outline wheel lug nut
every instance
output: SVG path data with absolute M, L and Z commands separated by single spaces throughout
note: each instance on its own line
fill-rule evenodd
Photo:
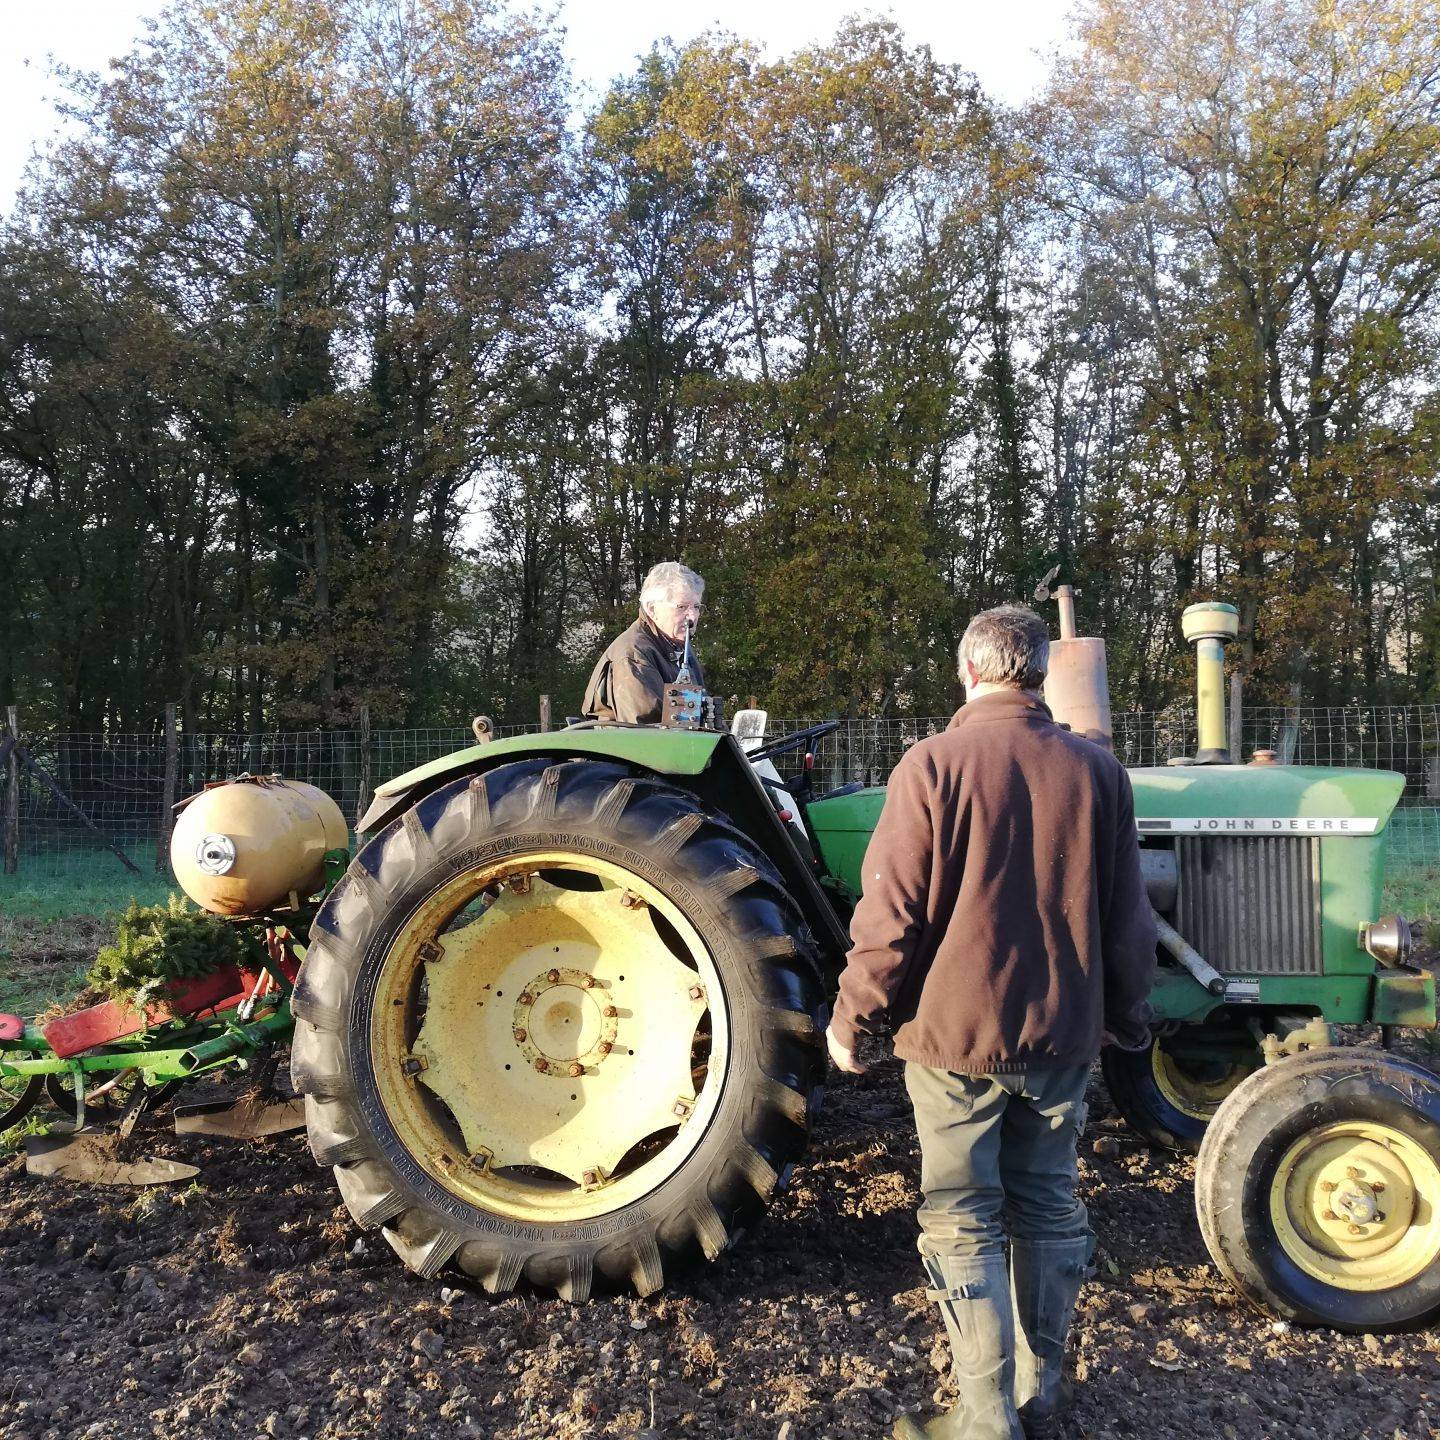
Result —
M 1321 1182 L 1319 1187 L 1322 1192 L 1328 1193 L 1332 1192 L 1338 1188 L 1336 1181 L 1326 1180 Z
M 698 1001 L 704 998 L 704 992 L 701 986 L 695 985 L 689 988 L 689 998 L 693 1001 Z
M 601 1042 L 597 1047 L 598 1053 L 603 1056 L 610 1054 L 613 1047 L 610 1042 Z
M 1349 1235 L 1359 1235 L 1363 1233 L 1363 1227 L 1356 1223 L 1352 1223 L 1347 1227 Z
M 1359 1168 L 1352 1166 L 1346 1169 L 1347 1177 L 1353 1180 L 1357 1180 L 1361 1178 L 1362 1172 Z
M 1336 1222 L 1341 1218 L 1332 1210 L 1327 1210 L 1322 1214 L 1322 1219 L 1329 1222 Z
M 584 1073 L 584 1067 L 578 1063 L 572 1063 L 568 1068 L 568 1072 L 571 1077 L 581 1077 Z
M 556 969 L 551 969 L 547 974 L 547 980 L 552 984 L 558 984 L 560 980 L 560 972 Z
M 1377 1180 L 1371 1183 L 1371 1190 L 1377 1194 L 1383 1192 L 1386 1188 L 1385 1182 Z
M 519 1003 L 523 1005 L 529 1005 L 534 1003 L 534 995 L 528 990 L 521 993 L 519 997 Z
M 537 1058 L 534 1062 L 534 1067 L 537 1072 L 542 1073 L 548 1073 L 549 1067 L 546 1061 L 542 1058 Z
M 516 1028 L 513 1032 L 515 1040 L 520 1043 L 524 1043 L 527 1038 L 527 1031 L 523 1028 Z
M 615 1018 L 618 1014 L 617 1008 L 612 1005 L 608 1005 L 603 1008 L 603 1016 L 606 1018 Z
M 582 984 L 585 989 L 592 989 L 599 983 L 593 975 L 586 975 L 583 979 Z

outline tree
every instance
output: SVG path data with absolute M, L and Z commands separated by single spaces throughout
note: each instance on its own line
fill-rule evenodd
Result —
M 1147 307 L 1154 364 L 1149 409 L 1180 482 L 1175 524 L 1177 586 L 1184 601 L 1207 585 L 1235 593 L 1242 609 L 1242 663 L 1272 696 L 1320 678 L 1318 700 L 1375 691 L 1389 637 L 1376 627 L 1374 546 L 1435 466 L 1435 451 L 1422 415 L 1434 384 L 1432 310 L 1440 252 L 1429 216 L 1437 197 L 1440 55 L 1433 43 L 1437 13 L 1431 3 L 1308 4 L 1298 0 L 1147 0 L 1138 6 L 1097 0 L 1083 12 L 1080 58 L 1056 88 L 1048 114 L 1063 132 L 1058 171 L 1066 202 L 1118 259 Z

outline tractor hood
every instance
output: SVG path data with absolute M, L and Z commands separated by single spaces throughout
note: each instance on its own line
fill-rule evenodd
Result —
M 1311 835 L 1326 839 L 1375 836 L 1383 832 L 1405 785 L 1404 776 L 1394 772 L 1301 766 L 1214 765 L 1130 769 L 1140 835 L 1222 834 L 1227 835 Z M 826 866 L 852 894 L 859 895 L 864 852 L 885 800 L 885 788 L 876 786 L 813 804 L 807 812 Z
M 1396 772 L 1301 766 L 1209 765 L 1130 769 L 1138 828 L 1141 834 L 1312 835 L 1327 838 L 1377 835 L 1383 831 L 1405 786 L 1404 776 Z

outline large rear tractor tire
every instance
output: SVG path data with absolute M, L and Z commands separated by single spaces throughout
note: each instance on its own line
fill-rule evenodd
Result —
M 1176 1053 L 1169 1037 L 1160 1037 L 1142 1051 L 1126 1051 L 1114 1046 L 1105 1047 L 1101 1056 L 1102 1077 L 1112 1101 L 1127 1124 L 1152 1145 L 1176 1151 L 1197 1151 L 1215 1114 L 1228 1095 L 1263 1063 L 1258 1048 L 1251 1056 L 1198 1059 Z
M 342 1196 L 358 1224 L 377 1228 L 411 1270 L 432 1277 L 450 1262 L 497 1294 L 524 1280 L 582 1301 L 597 1275 L 650 1294 L 679 1260 L 718 1255 L 758 1218 L 806 1144 L 812 1101 L 823 1081 L 824 1000 L 815 942 L 772 864 L 751 840 L 685 790 L 610 762 L 534 759 L 454 782 L 422 800 L 367 845 L 319 912 L 297 986 L 291 1075 L 305 1099 L 311 1148 L 318 1162 L 333 1166 Z
M 1412 1062 L 1373 1050 L 1331 1048 L 1276 1062 L 1247 1079 L 1220 1107 L 1200 1149 L 1194 1195 L 1202 1234 L 1214 1261 L 1247 1300 L 1263 1311 L 1293 1322 L 1355 1332 L 1397 1330 L 1419 1325 L 1440 1312 L 1440 1078 Z

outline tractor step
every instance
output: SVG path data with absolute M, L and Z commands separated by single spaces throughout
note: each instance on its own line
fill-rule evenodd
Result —
M 141 1154 L 131 1158 L 123 1157 L 120 1136 L 99 1132 L 82 1131 L 73 1133 L 30 1136 L 25 1139 L 26 1171 L 31 1175 L 113 1186 L 148 1186 L 190 1179 L 199 1173 L 198 1167 L 156 1156 Z

